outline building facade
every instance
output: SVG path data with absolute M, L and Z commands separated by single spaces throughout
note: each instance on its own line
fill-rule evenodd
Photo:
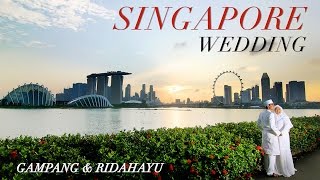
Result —
M 290 103 L 299 102 L 305 102 L 306 100 L 305 82 L 303 81 L 290 81 L 289 84 L 286 85 L 286 97 L 287 97 L 286 101 Z
M 232 87 L 227 85 L 224 85 L 224 104 L 227 105 L 231 105 L 232 103 Z
M 283 92 L 283 87 L 282 82 L 275 82 L 273 88 L 273 96 L 272 100 L 273 99 L 275 103 L 280 104 L 284 103 Z
M 271 95 L 270 90 L 270 79 L 267 73 L 263 73 L 261 80 L 262 96 L 262 101 L 265 101 L 271 98 L 270 93 Z

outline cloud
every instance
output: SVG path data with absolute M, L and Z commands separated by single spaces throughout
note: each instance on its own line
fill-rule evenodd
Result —
M 177 42 L 179 43 L 175 43 L 174 48 L 177 49 L 183 48 L 187 46 L 187 42 Z
M 107 20 L 114 18 L 115 14 L 113 10 L 110 10 L 89 0 L 73 0 L 75 1 L 67 0 L 52 1 L 44 0 L 26 0 L 22 1 L 18 0 L 0 0 L 0 17 L 23 24 L 30 24 L 38 26 L 43 28 L 52 27 L 64 28 L 71 29 L 75 31 L 79 31 L 86 22 L 94 20 L 91 18 L 96 17 Z
M 255 72 L 259 70 L 261 68 L 257 66 L 241 66 L 243 67 L 239 67 L 238 70 L 239 71 L 251 72 Z
M 55 47 L 54 45 L 45 43 L 44 42 L 36 41 L 32 41 L 30 42 L 25 42 L 23 43 L 25 47 L 34 48 L 46 48 Z

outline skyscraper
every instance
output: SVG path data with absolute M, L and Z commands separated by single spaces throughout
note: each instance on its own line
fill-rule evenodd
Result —
M 125 95 L 124 100 L 127 101 L 131 100 L 131 86 L 132 85 L 128 84 L 125 89 Z
M 136 91 L 135 94 L 131 99 L 134 100 L 139 100 L 140 98 L 138 93 Z
M 260 101 L 260 95 L 259 90 L 260 92 L 259 88 L 260 89 L 258 85 L 254 85 L 256 86 L 252 87 L 252 101 Z
M 232 103 L 232 90 L 231 86 L 225 85 L 224 86 L 224 104 L 227 105 L 231 105 Z
M 287 102 L 302 102 L 306 101 L 305 83 L 304 81 L 299 81 L 301 82 L 295 81 L 290 81 L 288 85 L 286 86 L 287 88 L 287 95 L 289 99 L 287 99 Z
M 77 98 L 83 96 L 87 94 L 87 91 L 88 87 L 86 83 L 74 83 L 72 88 L 73 90 L 73 94 L 74 98 Z
M 96 77 L 92 77 L 91 76 L 87 77 L 88 92 L 86 93 L 89 95 L 96 94 Z
M 140 92 L 140 99 L 142 100 L 146 100 L 146 85 L 144 84 L 142 84 L 142 88 Z
M 123 76 L 121 75 L 112 75 L 111 78 L 111 94 L 110 103 L 113 104 L 121 104 L 122 102 L 122 98 Z
M 240 104 L 240 100 L 239 93 L 234 93 L 234 104 Z
M 289 95 L 290 97 L 289 92 L 289 84 L 286 84 L 286 101 L 287 103 L 290 102 L 290 98 Z
M 154 97 L 153 93 L 154 95 L 153 85 L 150 85 L 148 96 L 148 100 L 150 101 L 154 101 Z
M 263 73 L 261 80 L 262 94 L 262 101 L 266 101 L 266 100 L 270 99 L 270 79 L 267 73 Z
M 108 83 L 108 78 L 109 80 L 108 76 L 101 75 L 97 77 L 97 94 L 100 95 L 107 97 Z
M 250 103 L 252 98 L 251 97 L 251 89 L 247 89 L 241 92 L 241 102 L 244 103 Z
M 275 82 L 273 88 L 273 99 L 275 103 L 282 103 L 284 102 L 283 95 L 283 89 L 282 82 Z

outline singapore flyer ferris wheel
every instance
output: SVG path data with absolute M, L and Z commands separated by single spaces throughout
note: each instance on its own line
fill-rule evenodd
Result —
M 216 94 L 216 86 L 217 82 L 221 76 L 225 75 L 226 74 L 230 74 L 235 75 L 239 80 L 241 89 L 240 87 L 240 96 L 239 94 L 240 100 L 240 104 L 242 104 L 242 100 L 241 99 L 243 98 L 241 98 L 244 86 L 242 85 L 244 85 L 242 79 L 239 74 L 234 71 L 224 71 L 218 75 L 215 79 L 213 85 L 213 98 L 220 103 L 224 104 L 223 103 L 223 102 L 220 101 L 219 98 L 215 98 L 217 97 Z

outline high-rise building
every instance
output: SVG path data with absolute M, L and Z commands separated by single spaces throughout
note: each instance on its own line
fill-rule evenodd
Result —
M 240 104 L 240 100 L 239 93 L 234 93 L 234 104 Z
M 100 95 L 107 97 L 108 91 L 107 93 L 108 89 L 108 78 L 109 80 L 108 76 L 101 75 L 97 77 L 97 94 Z
M 271 89 L 270 87 L 270 98 L 268 99 L 274 99 L 275 97 L 275 90 L 273 86 Z
M 89 95 L 96 94 L 96 77 L 90 77 L 92 76 L 88 77 L 87 78 L 88 91 L 87 94 Z
M 224 104 L 227 105 L 231 105 L 232 103 L 232 90 L 231 86 L 225 85 L 224 86 Z
M 152 96 L 153 101 L 157 100 L 156 93 L 157 92 L 153 91 L 153 98 Z
M 153 85 L 150 85 L 148 96 L 148 100 L 150 101 L 154 101 L 155 100 L 154 95 Z
M 120 104 L 122 103 L 123 93 L 122 88 L 123 90 L 123 76 L 126 75 L 130 75 L 131 73 L 124 72 L 118 71 L 110 71 L 106 73 L 91 74 L 87 76 L 88 91 L 87 95 L 94 94 L 98 94 L 107 97 L 108 100 L 113 104 Z M 109 76 L 111 76 L 111 87 L 108 86 Z
M 131 99 L 132 100 L 136 100 L 137 102 L 140 98 L 138 93 L 136 91 L 135 94 Z
M 191 104 L 191 102 L 190 98 L 187 98 L 187 104 Z
M 259 94 L 260 90 L 260 89 L 258 85 L 254 85 L 256 86 L 252 87 L 252 101 L 260 101 L 260 92 Z
M 60 93 L 56 94 L 57 100 L 58 101 L 63 101 L 67 102 L 79 97 L 86 95 L 88 92 L 88 87 L 86 83 L 74 83 L 72 87 L 73 88 L 64 88 L 64 89 L 63 93 Z
M 251 98 L 252 100 L 251 95 L 251 89 L 247 89 L 241 92 L 241 102 L 243 103 L 247 103 L 245 104 L 251 103 Z
M 123 81 L 123 76 L 121 75 L 112 75 L 111 78 L 111 94 L 110 103 L 113 104 L 121 104 L 122 102 L 122 95 L 123 97 L 122 93 Z
M 289 84 L 286 84 L 286 101 L 287 103 L 290 102 L 289 91 Z
M 273 98 L 272 98 L 274 102 L 278 104 L 279 102 L 280 104 L 284 102 L 283 93 L 283 89 L 282 82 L 275 82 L 273 88 Z
M 86 83 L 74 83 L 72 88 L 73 92 L 72 93 L 73 99 L 86 95 L 88 90 L 88 87 Z
M 270 79 L 267 73 L 263 73 L 261 80 L 262 94 L 262 101 L 265 101 L 271 98 L 270 93 Z
M 132 85 L 128 84 L 125 89 L 125 95 L 124 100 L 127 101 L 131 100 L 131 86 Z
M 176 99 L 175 102 L 175 104 L 181 104 L 181 100 L 180 99 Z
M 299 81 L 301 82 L 295 81 L 290 81 L 288 85 L 286 85 L 287 89 L 285 90 L 287 90 L 286 95 L 287 93 L 287 102 L 305 102 L 306 100 L 305 83 L 304 81 Z
M 144 84 L 142 84 L 142 88 L 140 92 L 140 99 L 142 100 L 146 100 L 146 85 Z

